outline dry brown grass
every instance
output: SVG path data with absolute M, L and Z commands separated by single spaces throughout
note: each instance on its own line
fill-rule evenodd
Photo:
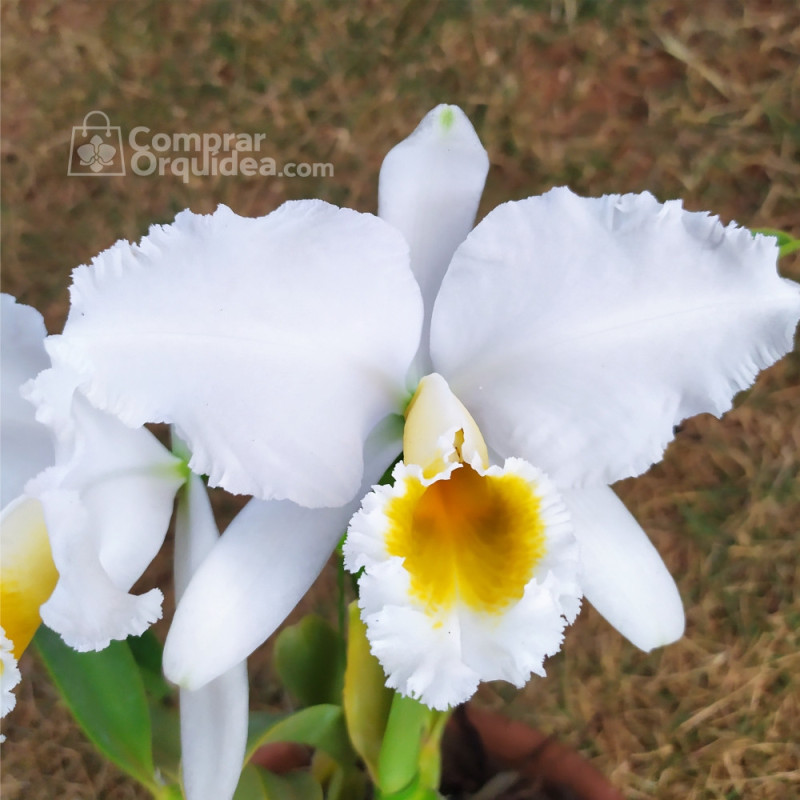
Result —
M 438 101 L 458 102 L 473 119 L 493 161 L 481 215 L 498 203 L 566 183 L 585 194 L 649 189 L 662 199 L 680 195 L 691 209 L 709 209 L 747 225 L 784 227 L 800 236 L 800 14 L 795 0 L 776 1 L 508 2 L 310 3 L 141 2 L 100 4 L 10 0 L 3 4 L 3 289 L 42 309 L 53 332 L 66 315 L 69 271 L 121 237 L 138 238 L 152 222 L 169 221 L 180 208 L 209 211 L 222 201 L 245 215 L 265 214 L 285 199 L 308 196 L 373 211 L 377 171 L 383 156 Z M 575 743 L 632 798 L 787 800 L 799 794 L 800 542 L 800 358 L 794 354 L 766 373 L 723 421 L 701 418 L 688 422 L 660 466 L 618 488 L 676 574 L 687 609 L 687 636 L 679 643 L 655 654 L 639 654 L 587 608 L 570 633 L 564 651 L 550 662 L 549 676 L 518 693 L 487 686 L 480 697 Z M 337 172 L 333 180 L 229 178 L 67 178 L 70 130 L 93 108 L 104 109 L 124 131 L 146 124 L 154 131 L 246 131 L 267 133 L 270 154 L 279 160 L 332 161 Z M 57 705 L 32 658 L 25 657 L 18 709 L 10 716 L 1 790 L 7 799 L 144 797 L 97 758 Z M 263 653 L 252 662 L 257 704 L 275 699 Z M 784 273 L 800 280 L 800 259 L 783 262 Z M 310 603 L 323 606 L 330 594 L 324 585 Z

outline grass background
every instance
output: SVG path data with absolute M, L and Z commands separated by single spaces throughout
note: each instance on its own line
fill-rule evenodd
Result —
M 585 195 L 650 190 L 662 200 L 681 196 L 689 209 L 707 209 L 745 225 L 780 227 L 800 235 L 800 16 L 796 0 L 604 2 L 590 0 L 361 3 L 139 2 L 5 1 L 2 8 L 2 212 L 3 288 L 43 311 L 51 333 L 59 330 L 67 314 L 69 271 L 122 237 L 134 240 L 184 207 L 207 213 L 222 201 L 242 215 L 264 215 L 288 198 L 315 197 L 367 211 L 375 210 L 377 173 L 383 156 L 434 104 L 459 103 L 474 122 L 492 162 L 480 216 L 502 201 L 537 194 L 562 183 Z M 765 373 L 721 422 L 706 416 L 688 421 L 659 466 L 616 487 L 651 536 L 679 583 L 689 622 L 680 643 L 648 655 L 637 651 L 586 607 L 548 669 L 550 675 L 518 692 L 503 686 L 484 687 L 479 698 L 579 746 L 631 798 L 791 799 L 800 793 L 800 538 L 800 357 L 795 353 Z M 331 162 L 333 179 L 202 177 L 66 177 L 71 131 L 91 109 L 103 109 L 124 132 L 143 124 L 155 131 L 266 133 L 265 152 L 279 161 Z M 146 796 L 95 755 L 59 704 L 32 655 L 25 654 L 17 708 L 7 720 L 2 779 L 3 798 L 130 798 Z M 283 702 L 273 683 L 266 648 L 251 660 L 254 708 Z M 304 605 L 323 609 L 330 604 L 330 577 L 325 575 Z M 168 553 L 144 577 L 143 588 L 167 581 Z M 781 262 L 784 275 L 800 280 L 800 258 Z

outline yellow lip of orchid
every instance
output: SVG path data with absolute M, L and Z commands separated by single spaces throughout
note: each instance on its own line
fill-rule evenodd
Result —
M 410 579 L 410 595 L 433 614 L 451 611 L 459 601 L 478 613 L 499 614 L 523 597 L 525 588 L 546 551 L 545 525 L 540 514 L 541 501 L 532 485 L 521 476 L 511 473 L 497 476 L 483 475 L 467 465 L 460 465 L 445 478 L 429 485 L 409 475 L 404 495 L 393 499 L 384 512 L 391 523 L 385 537 L 388 555 L 402 558 Z
M 540 516 L 540 500 L 530 483 L 516 474 L 488 475 L 489 461 L 487 447 L 476 423 L 439 374 L 432 374 L 423 378 L 407 409 L 404 433 L 404 463 L 422 467 L 422 478 L 408 474 L 404 495 L 394 498 L 385 509 L 390 525 L 385 537 L 388 554 L 402 558 L 411 579 L 411 593 L 432 611 L 452 609 L 459 598 L 476 611 L 498 613 L 520 598 L 545 550 L 544 525 Z
M 2 521 L 2 537 L 0 541 L 0 622 L 7 636 L 13 643 L 14 655 L 18 659 L 33 637 L 41 621 L 39 609 L 52 593 L 58 579 L 58 573 L 53 562 L 46 525 L 41 505 L 37 500 L 22 496 L 4 509 Z
M 567 512 L 553 486 L 539 470 L 521 459 L 508 458 L 503 466 L 490 466 L 487 448 L 476 422 L 439 374 L 424 377 L 407 409 L 404 436 L 404 462 L 394 469 L 394 485 L 378 487 L 365 500 L 361 510 L 352 520 L 344 550 L 347 569 L 367 568 L 360 580 L 360 600 L 373 650 L 388 674 L 388 684 L 438 709 L 453 705 L 472 692 L 479 681 L 502 678 L 522 686 L 533 672 L 541 673 L 543 659 L 558 649 L 564 624 L 573 620 L 579 606 L 578 556 Z
M 58 573 L 54 565 L 41 504 L 35 499 L 22 496 L 4 508 L 0 522 L 0 641 L 0 685 L 2 689 L 2 715 L 11 710 L 15 702 L 11 689 L 20 681 L 20 673 L 16 663 L 32 639 L 41 622 L 39 608 L 50 596 L 58 579 Z

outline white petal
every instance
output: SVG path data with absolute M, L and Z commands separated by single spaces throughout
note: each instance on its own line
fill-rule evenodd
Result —
M 683 635 L 685 622 L 682 603 L 675 583 L 646 534 L 612 490 L 606 486 L 562 492 L 563 498 L 572 516 L 573 527 L 581 549 L 581 583 L 586 598 L 606 620 L 635 645 L 645 651 L 674 642 Z
M 172 422 L 192 451 L 191 469 L 230 491 L 265 498 L 286 498 L 311 507 L 342 504 L 355 494 L 361 482 L 363 443 L 369 431 L 384 415 L 399 410 L 406 397 L 405 374 L 418 344 L 422 313 L 419 292 L 408 267 L 407 246 L 397 232 L 377 218 L 317 201 L 288 202 L 269 216 L 246 220 L 222 206 L 210 217 L 181 212 L 172 226 L 154 227 L 138 246 L 120 242 L 74 273 L 71 312 L 62 336 L 49 339 L 48 348 L 55 361 L 68 363 L 81 374 L 90 400 L 135 427 L 146 422 Z
M 435 306 L 431 342 L 434 365 L 476 419 L 490 448 L 504 456 L 519 455 L 538 465 L 561 486 L 604 484 L 644 471 L 661 456 L 679 420 L 701 412 L 724 413 L 736 391 L 749 386 L 757 373 L 790 350 L 800 308 L 798 285 L 779 278 L 775 266 L 777 251 L 773 237 L 755 237 L 732 225 L 724 229 L 715 217 L 683 211 L 677 200 L 660 206 L 650 194 L 583 199 L 562 188 L 542 196 L 502 205 L 482 221 L 455 255 Z
M 161 547 L 171 517 L 174 493 L 185 479 L 185 467 L 145 429 L 129 429 L 113 417 L 90 406 L 84 397 L 76 392 L 72 405 L 74 432 L 70 446 L 59 453 L 59 461 L 29 484 L 28 489 L 42 504 L 59 581 L 52 596 L 41 608 L 42 620 L 77 650 L 103 649 L 111 640 L 141 634 L 160 615 L 161 593 L 154 589 L 137 598 L 127 593 Z
M 233 797 L 242 768 L 246 747 L 248 724 L 248 681 L 246 665 L 243 661 L 197 691 L 180 690 L 182 774 L 187 800 L 229 800 Z M 207 493 L 201 479 L 194 474 L 180 492 L 176 517 L 175 568 L 176 597 L 180 599 L 192 574 L 200 565 L 219 537 Z
M 74 370 L 62 367 L 43 370 L 34 379 L 23 385 L 21 395 L 35 407 L 36 420 L 48 428 L 54 440 L 56 459 L 62 462 L 69 457 L 75 445 L 76 425 L 73 415 L 73 399 L 80 382 L 80 376 Z
M 364 622 L 367 626 L 371 652 L 380 662 L 387 676 L 386 685 L 423 702 L 430 707 L 443 710 L 473 696 L 482 677 L 462 658 L 459 618 L 455 615 L 447 625 L 435 626 L 425 613 L 408 602 L 410 592 L 409 577 L 399 558 L 377 564 L 359 579 L 359 604 Z
M 171 515 L 175 493 L 187 476 L 182 462 L 171 454 L 147 429 L 130 429 L 112 416 L 93 408 L 80 393 L 76 393 L 73 402 L 73 418 L 78 432 L 69 459 L 65 458 L 29 488 L 45 490 L 54 488 L 77 491 L 92 521 L 92 539 L 96 546 L 101 563 L 115 584 L 128 588 L 139 578 L 161 547 Z
M 409 243 L 412 268 L 421 288 L 426 309 L 420 370 L 420 375 L 431 372 L 426 350 L 433 302 L 453 253 L 472 228 L 489 166 L 488 156 L 471 124 L 461 109 L 451 105 L 439 105 L 427 114 L 412 134 L 393 148 L 384 159 L 379 179 L 379 216 L 401 231 Z
M 150 625 L 161 617 L 162 594 L 157 588 L 139 596 L 132 595 L 112 582 L 100 562 L 95 544 L 91 540 L 92 527 L 90 518 L 77 492 L 54 491 L 42 493 L 39 498 L 44 508 L 54 561 L 59 571 L 59 579 L 51 598 L 39 608 L 43 622 L 61 635 L 68 645 L 81 652 L 104 649 L 112 640 L 141 635 Z
M 343 507 L 330 509 L 306 509 L 288 501 L 266 501 L 252 500 L 234 519 L 195 574 L 177 608 L 165 645 L 163 663 L 166 677 L 185 688 L 197 689 L 244 659 L 269 637 L 311 586 L 344 532 L 348 521 L 358 504 L 358 499 Z M 365 453 L 365 479 L 368 485 L 379 478 L 400 450 L 401 418 L 388 418 L 370 435 Z
M 13 643 L 5 637 L 5 633 L 0 626 L 0 716 L 4 716 L 15 707 L 16 699 L 12 691 L 20 681 L 21 676 L 13 650 Z
M 52 440 L 49 431 L 35 420 L 34 407 L 20 396 L 21 386 L 50 365 L 44 346 L 46 331 L 42 317 L 33 307 L 17 304 L 12 295 L 2 294 L 0 344 L 0 409 L 2 413 L 0 420 L 0 509 L 22 493 L 25 483 L 53 462 L 54 456 Z
M 448 617 L 443 624 L 436 623 L 420 609 L 409 603 L 408 575 L 397 558 L 378 565 L 363 575 L 359 582 L 361 607 L 373 653 L 387 672 L 387 686 L 417 699 L 432 708 L 443 710 L 466 701 L 473 695 L 480 681 L 505 680 L 520 688 L 535 674 L 545 676 L 543 661 L 560 650 L 566 621 L 557 599 L 560 592 L 556 579 L 551 574 L 541 581 L 531 580 L 522 599 L 498 619 L 491 619 L 463 608 Z

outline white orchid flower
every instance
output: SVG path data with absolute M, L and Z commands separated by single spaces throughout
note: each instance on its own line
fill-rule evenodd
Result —
M 497 207 L 468 235 L 468 220 L 444 212 L 459 194 L 466 208 L 476 207 L 487 160 L 471 125 L 459 109 L 443 106 L 430 113 L 415 132 L 386 156 L 381 175 L 380 215 L 405 233 L 431 322 L 416 364 L 439 373 L 423 380 L 406 418 L 404 462 L 396 468 L 394 488 L 378 487 L 352 522 L 345 547 L 346 565 L 361 570 L 360 602 L 372 647 L 394 687 L 440 709 L 468 699 L 481 680 L 505 679 L 521 687 L 532 672 L 543 674 L 542 659 L 559 648 L 563 625 L 575 618 L 581 592 L 613 626 L 644 651 L 674 641 L 684 633 L 684 615 L 678 590 L 648 537 L 606 484 L 640 473 L 660 459 L 677 423 L 698 412 L 726 412 L 736 391 L 749 386 L 757 373 L 789 351 L 800 310 L 799 287 L 777 276 L 775 242 L 682 208 L 678 201 L 661 205 L 648 194 L 582 199 L 563 189 Z M 439 232 L 450 242 L 466 237 L 449 260 L 437 258 L 428 242 Z M 571 537 L 577 540 L 580 564 L 575 569 Z M 457 178 L 454 188 L 446 178 L 448 167 Z M 482 438 L 498 464 L 492 468 Z
M 167 451 L 146 429 L 131 430 L 110 414 L 93 408 L 77 387 L 76 375 L 69 370 L 51 368 L 44 346 L 46 333 L 41 316 L 32 308 L 16 304 L 11 296 L 3 295 L 3 405 L 2 409 L 4 506 L 0 522 L 2 625 L 17 657 L 28 644 L 42 620 L 77 650 L 103 649 L 112 640 L 140 634 L 161 615 L 161 592 L 156 588 L 138 597 L 128 593 L 162 544 L 171 516 L 175 491 L 186 480 L 187 466 Z
M 380 180 L 380 220 L 312 202 L 290 203 L 261 220 L 242 220 L 224 208 L 208 218 L 181 214 L 172 227 L 154 229 L 138 248 L 120 243 L 75 276 L 73 308 L 63 335 L 48 346 L 54 362 L 74 368 L 90 401 L 134 425 L 160 420 L 176 424 L 193 453 L 192 466 L 229 490 L 256 494 L 197 570 L 179 604 L 165 648 L 165 672 L 186 687 L 197 688 L 242 660 L 279 625 L 326 560 L 351 510 L 353 493 L 399 453 L 399 441 L 388 434 L 415 389 L 405 434 L 407 451 L 394 488 L 369 495 L 353 523 L 346 556 L 353 569 L 363 563 L 362 603 L 373 647 L 395 687 L 439 707 L 466 698 L 479 680 L 500 676 L 519 683 L 559 646 L 563 625 L 575 615 L 581 593 L 634 644 L 647 650 L 680 637 L 685 619 L 675 585 L 650 541 L 607 484 L 643 471 L 660 458 L 678 422 L 694 413 L 727 411 L 734 394 L 790 349 L 800 307 L 797 286 L 777 276 L 775 242 L 645 194 L 583 199 L 564 189 L 498 207 L 470 233 L 489 161 L 470 123 L 458 108 L 442 105 L 386 157 Z M 501 509 L 533 519 L 532 527 L 508 525 L 496 550 L 475 540 L 453 546 L 461 526 L 448 523 L 447 498 L 476 499 L 480 513 L 498 496 Z M 412 546 L 420 532 L 394 524 L 393 509 L 412 521 L 425 503 L 445 525 L 442 540 L 418 557 Z

